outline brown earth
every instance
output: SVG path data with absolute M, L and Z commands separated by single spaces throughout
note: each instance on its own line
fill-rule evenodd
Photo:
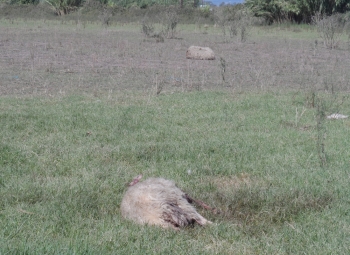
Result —
M 240 43 L 236 39 L 226 43 L 219 29 L 211 26 L 208 34 L 189 26 L 180 26 L 178 34 L 180 39 L 166 39 L 164 43 L 157 43 L 144 37 L 140 30 L 140 25 L 115 24 L 106 28 L 99 23 L 76 20 L 46 20 L 2 19 L 0 25 L 0 95 L 51 95 L 75 92 L 106 92 L 124 90 L 133 90 L 149 93 L 158 93 L 181 91 L 215 89 L 222 89 L 231 91 L 280 89 L 344 91 L 349 91 L 350 85 L 350 53 L 344 40 L 339 49 L 331 50 L 325 48 L 320 41 L 315 45 L 318 36 L 313 30 L 303 31 L 285 28 L 284 30 L 274 27 L 262 27 L 252 31 L 248 42 Z M 186 59 L 186 51 L 190 45 L 201 45 L 206 45 L 213 49 L 217 57 L 215 61 L 199 61 Z M 315 34 L 304 39 L 308 33 Z

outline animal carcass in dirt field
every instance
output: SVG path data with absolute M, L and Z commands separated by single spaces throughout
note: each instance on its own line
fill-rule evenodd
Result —
M 193 206 L 189 203 L 196 202 L 207 209 L 214 210 L 199 200 L 194 200 L 177 187 L 173 181 L 168 180 L 161 178 L 150 178 L 142 182 L 139 182 L 142 176 L 141 174 L 130 183 L 121 203 L 121 212 L 123 217 L 131 220 L 137 223 L 142 224 L 157 225 L 166 228 L 170 227 L 176 229 L 197 223 L 202 226 L 211 223 L 197 212 Z
M 213 60 L 215 59 L 215 55 L 212 49 L 208 47 L 194 46 L 190 46 L 186 52 L 186 57 L 187 59 L 202 60 Z

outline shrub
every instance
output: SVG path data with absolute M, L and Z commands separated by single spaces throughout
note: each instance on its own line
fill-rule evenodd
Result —
M 345 21 L 340 14 L 335 14 L 331 16 L 327 16 L 317 15 L 313 17 L 313 23 L 316 25 L 318 33 L 323 40 L 324 44 L 327 48 L 333 49 L 337 47 L 339 43 L 341 35 L 343 34 L 344 29 L 345 25 Z
M 142 25 L 141 30 L 144 35 L 149 38 L 155 38 L 156 40 L 156 42 L 164 42 L 163 31 L 157 32 L 155 31 L 155 27 L 153 22 L 147 17 L 145 17 L 142 22 Z
M 104 8 L 100 15 L 98 17 L 104 27 L 106 27 L 110 25 L 111 21 L 112 13 L 110 9 L 106 8 Z
M 176 30 L 177 25 L 179 21 L 179 17 L 176 8 L 172 7 L 168 7 L 170 8 L 167 8 L 163 15 L 160 18 L 160 19 L 162 26 L 163 34 L 164 34 L 166 38 L 175 38 Z
M 55 13 L 56 14 L 59 16 L 61 16 L 77 10 L 77 8 L 84 2 L 81 0 L 45 0 L 45 2 L 49 4 Z
M 205 7 L 200 8 L 200 12 L 201 16 L 205 18 L 209 18 L 210 15 L 212 10 L 211 11 L 211 7 L 208 5 L 203 6 Z
M 154 27 L 153 23 L 150 22 L 146 19 L 145 18 L 142 22 L 142 33 L 147 37 L 152 37 L 154 34 Z
M 239 35 L 239 40 L 244 43 L 248 38 L 252 22 L 252 16 L 250 12 L 247 8 L 241 7 L 242 6 L 236 7 L 224 6 L 216 10 L 215 17 L 216 23 L 222 30 L 225 41 L 227 40 L 228 33 L 232 39 Z

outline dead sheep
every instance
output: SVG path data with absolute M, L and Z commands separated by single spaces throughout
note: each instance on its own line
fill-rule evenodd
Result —
M 156 225 L 165 228 L 172 228 L 176 229 L 197 223 L 202 226 L 212 223 L 197 212 L 195 208 L 190 203 L 195 202 L 208 209 L 212 210 L 213 209 L 198 200 L 194 200 L 177 187 L 173 181 L 160 178 L 150 178 L 140 183 L 139 181 L 143 175 L 139 175 L 130 184 L 122 200 L 121 207 L 121 213 L 124 218 L 131 220 L 139 224 L 143 224 Z

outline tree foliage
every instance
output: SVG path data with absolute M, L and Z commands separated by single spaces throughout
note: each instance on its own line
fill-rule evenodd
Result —
M 350 0 L 246 0 L 245 5 L 252 10 L 255 16 L 264 17 L 269 23 L 285 21 L 286 20 L 300 22 L 302 21 L 307 22 L 311 22 L 311 17 L 319 13 L 326 15 L 330 15 L 336 13 L 343 13 L 350 10 Z
M 200 0 L 0 0 L 0 4 L 2 2 L 10 4 L 37 4 L 40 2 L 45 2 L 50 5 L 54 12 L 58 15 L 64 15 L 76 10 L 80 7 L 84 5 L 88 2 L 95 2 L 103 5 L 107 7 L 114 7 L 118 6 L 123 8 L 138 7 L 143 9 L 154 5 L 165 6 L 177 6 L 182 8 L 186 6 L 195 7 L 199 6 Z
M 59 16 L 67 14 L 72 11 L 76 10 L 82 3 L 82 0 L 45 0 L 45 2 L 49 4 L 52 8 L 55 13 Z

